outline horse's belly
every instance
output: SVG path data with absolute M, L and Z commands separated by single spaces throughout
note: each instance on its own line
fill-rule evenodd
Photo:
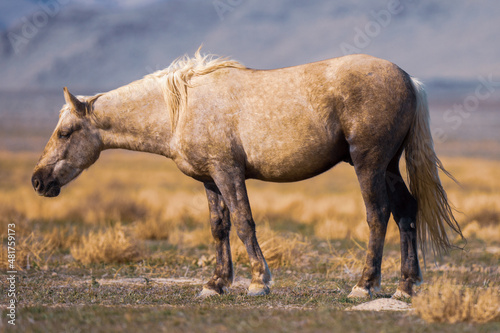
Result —
M 348 153 L 347 147 L 347 143 L 344 144 L 341 140 L 328 140 L 318 137 L 309 137 L 304 140 L 303 138 L 297 138 L 294 140 L 267 140 L 260 143 L 255 143 L 251 149 L 246 148 L 245 152 L 247 157 L 247 178 L 253 178 L 266 181 L 281 182 L 290 182 L 297 181 L 309 178 L 319 174 L 329 169 L 346 157 Z

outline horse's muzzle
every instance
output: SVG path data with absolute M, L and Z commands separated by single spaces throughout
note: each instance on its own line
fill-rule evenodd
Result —
M 31 181 L 34 189 L 39 195 L 47 197 L 55 197 L 59 195 L 60 191 L 60 185 L 58 181 L 56 180 L 45 182 L 44 181 L 39 173 L 35 173 L 32 177 Z

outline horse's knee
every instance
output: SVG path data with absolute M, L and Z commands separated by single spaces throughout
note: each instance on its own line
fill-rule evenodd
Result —
M 231 228 L 228 228 L 212 227 L 211 230 L 213 238 L 219 241 L 221 241 L 228 238 L 229 237 L 230 229 Z
M 385 230 L 390 216 L 390 209 L 388 204 L 384 205 L 380 205 L 380 206 L 376 208 L 371 210 L 367 210 L 367 221 L 370 228 L 371 229 L 381 229 Z
M 238 237 L 245 243 L 251 238 L 255 235 L 255 224 L 252 218 L 249 219 L 245 217 L 241 217 L 237 219 L 236 219 L 235 223 Z
M 223 218 L 223 216 L 215 215 L 216 216 L 211 216 L 211 228 L 212 236 L 217 240 L 223 240 L 229 237 L 230 231 L 230 221 L 227 219 Z

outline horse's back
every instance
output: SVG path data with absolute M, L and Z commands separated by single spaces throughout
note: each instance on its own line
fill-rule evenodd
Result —
M 199 79 L 190 93 L 190 105 L 198 121 L 211 122 L 209 136 L 229 148 L 239 150 L 245 161 L 247 177 L 271 181 L 296 181 L 317 175 L 343 160 L 350 160 L 348 139 L 368 121 L 372 123 L 384 122 L 394 107 L 390 95 L 401 81 L 401 71 L 394 65 L 387 61 L 364 55 L 354 55 L 303 65 L 273 70 L 225 69 Z M 371 102 L 375 107 L 368 111 L 367 107 Z

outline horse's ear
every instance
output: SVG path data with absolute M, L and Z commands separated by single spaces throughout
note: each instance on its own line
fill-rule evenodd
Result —
M 86 106 L 84 102 L 82 102 L 68 91 L 67 87 L 64 87 L 64 94 L 65 102 L 69 105 L 71 106 L 71 110 L 75 112 L 79 116 L 85 116 L 86 112 Z

